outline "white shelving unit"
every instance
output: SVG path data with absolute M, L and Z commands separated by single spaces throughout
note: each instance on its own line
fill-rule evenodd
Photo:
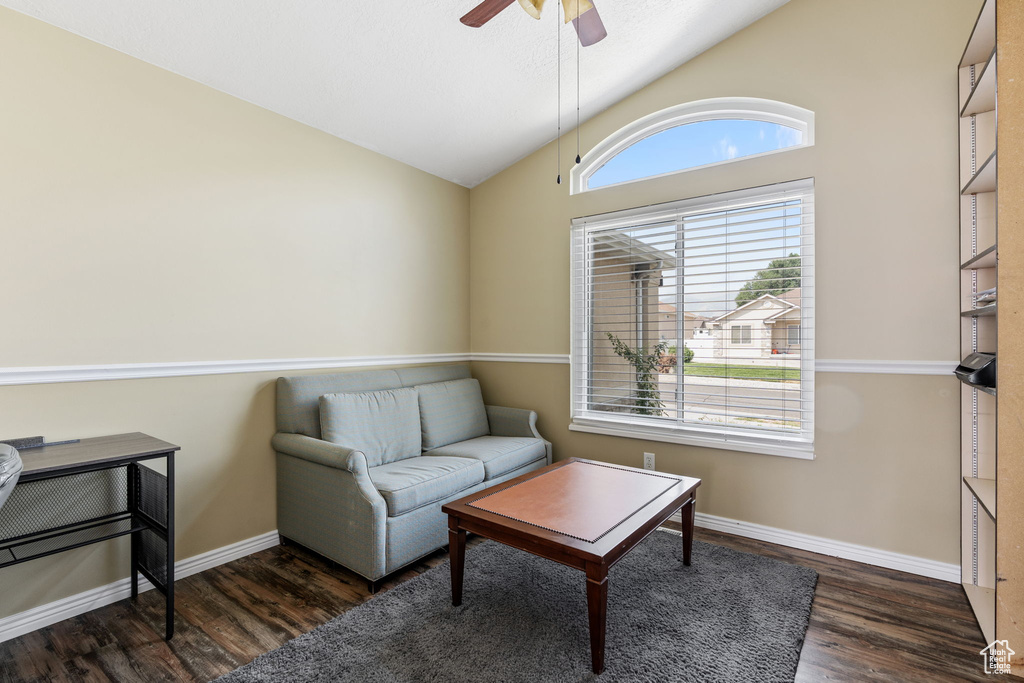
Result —
M 994 521 L 996 517 L 996 502 L 995 479 L 964 477 L 964 482 Z
M 996 265 L 996 248 L 994 244 L 968 260 L 961 265 L 961 270 L 973 270 L 989 268 L 994 268 Z
M 960 113 L 961 117 L 968 116 L 995 110 L 996 81 L 995 74 L 995 53 L 994 48 L 986 64 L 982 67 L 981 74 L 975 78 L 975 83 Z
M 997 353 L 998 311 L 996 305 L 978 304 L 978 292 L 997 286 L 998 259 L 996 194 L 997 188 L 996 110 L 997 86 L 996 15 L 998 0 L 988 0 L 981 12 L 959 66 L 960 158 L 960 184 L 961 286 L 960 290 L 961 348 L 963 357 L 974 352 Z M 997 455 L 997 389 L 963 383 L 961 390 L 961 479 L 962 581 L 965 592 L 987 643 L 996 639 Z
M 972 195 L 995 192 L 996 188 L 996 154 L 994 150 L 991 155 L 984 161 L 975 173 L 971 176 L 961 192 L 962 195 Z M 987 112 L 982 112 L 972 115 L 966 118 L 970 118 L 981 114 L 992 114 L 994 119 L 994 110 Z
M 994 317 L 997 313 L 997 304 L 989 304 L 970 309 L 961 312 L 961 316 L 966 318 Z
M 997 355 L 997 387 L 961 383 L 961 563 L 963 588 L 987 644 L 1009 640 L 1012 674 L 1024 676 L 1024 476 L 1024 325 L 1018 313 L 1024 306 L 1024 179 L 1024 165 L 1021 161 L 1024 138 L 1024 0 L 986 0 L 959 65 L 960 233 L 960 294 L 961 350 L 964 357 L 975 351 Z

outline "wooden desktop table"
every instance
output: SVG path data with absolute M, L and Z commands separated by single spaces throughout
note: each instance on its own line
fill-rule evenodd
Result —
M 604 669 L 604 658 L 609 568 L 679 510 L 683 512 L 682 552 L 684 565 L 690 565 L 696 490 L 702 481 L 698 479 L 607 464 L 583 459 L 568 459 L 444 505 L 441 510 L 449 516 L 450 558 L 453 606 L 462 602 L 466 532 L 471 532 L 586 572 L 586 578 L 593 673 L 600 674 Z
M 23 470 L 20 479 L 0 512 L 0 568 L 126 535 L 131 535 L 131 592 L 133 599 L 138 593 L 140 573 L 166 596 L 165 638 L 173 637 L 174 575 L 174 454 L 180 447 L 139 432 L 85 439 L 76 442 L 22 450 Z M 141 463 L 158 458 L 166 459 L 166 476 Z

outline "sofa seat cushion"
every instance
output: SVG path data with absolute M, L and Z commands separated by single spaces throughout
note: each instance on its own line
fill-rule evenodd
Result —
M 489 425 L 479 383 L 476 379 L 468 378 L 445 382 L 417 385 L 422 433 L 423 451 L 489 434 Z
M 419 456 L 389 463 L 368 469 L 369 477 L 386 502 L 389 516 L 398 516 L 434 502 L 446 499 L 483 481 L 485 474 L 483 463 L 472 458 Z
M 320 397 L 320 410 L 323 439 L 364 453 L 370 467 L 377 466 L 411 457 L 418 457 L 422 452 L 418 395 L 413 387 L 370 392 L 326 394 Z
M 441 447 L 426 452 L 425 456 L 435 457 L 439 456 L 471 458 L 482 462 L 487 480 L 493 479 L 526 465 L 546 458 L 546 443 L 540 438 L 521 437 L 483 436 Z

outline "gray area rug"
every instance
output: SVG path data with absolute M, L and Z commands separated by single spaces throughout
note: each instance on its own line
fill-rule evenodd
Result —
M 814 570 L 695 541 L 691 568 L 682 565 L 680 536 L 662 531 L 649 537 L 610 570 L 605 672 L 598 678 L 591 671 L 584 573 L 491 541 L 467 548 L 463 606 L 451 607 L 448 561 L 378 596 L 218 680 L 222 683 L 353 681 L 370 683 L 595 681 L 649 682 L 674 681 L 793 681 L 818 576 Z

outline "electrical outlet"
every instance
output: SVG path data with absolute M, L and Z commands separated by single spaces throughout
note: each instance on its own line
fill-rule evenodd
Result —
M 655 470 L 655 454 L 645 452 L 643 455 L 643 468 L 647 470 Z

